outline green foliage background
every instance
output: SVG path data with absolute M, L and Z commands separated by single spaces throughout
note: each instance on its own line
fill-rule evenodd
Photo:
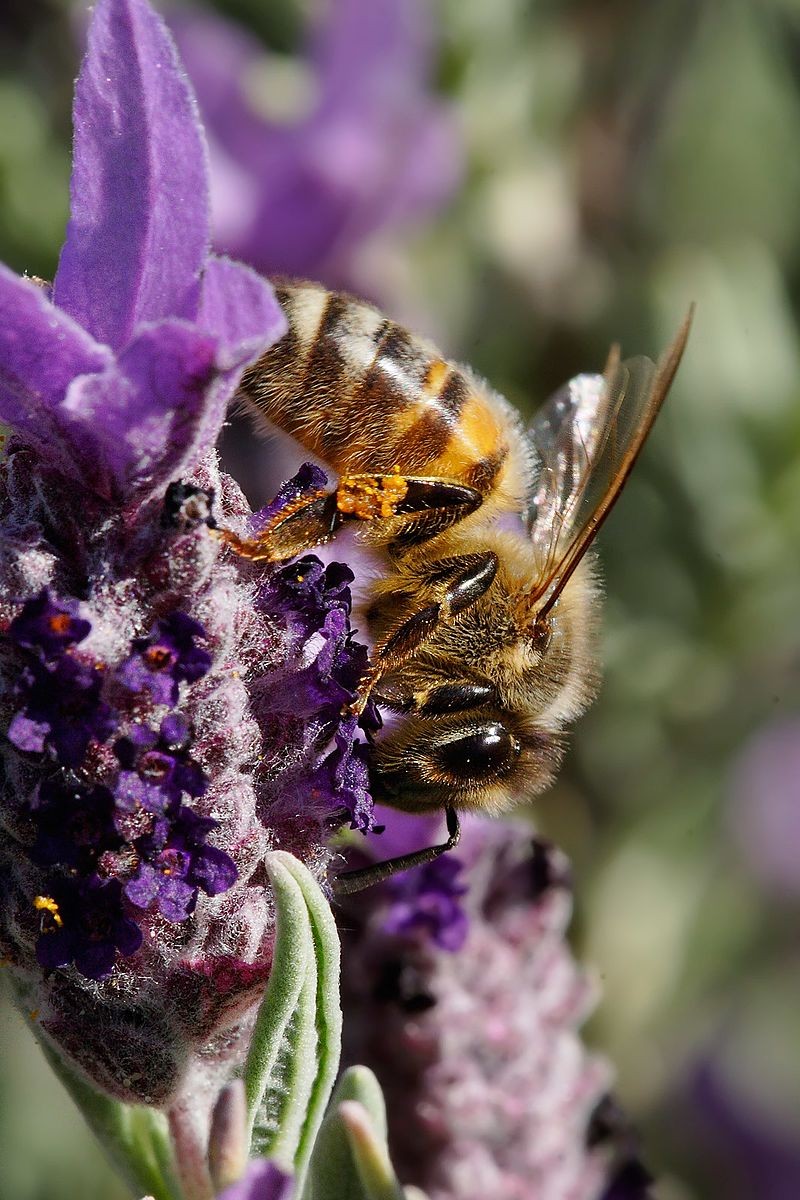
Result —
M 408 239 L 386 238 L 368 251 L 389 311 L 436 336 L 448 352 L 469 361 L 524 411 L 532 411 L 551 389 L 578 370 L 600 368 L 611 340 L 627 351 L 655 353 L 669 341 L 691 299 L 698 314 L 684 365 L 643 460 L 600 540 L 608 597 L 605 625 L 605 683 L 598 702 L 578 729 L 563 779 L 536 807 L 535 820 L 574 860 L 577 892 L 576 948 L 601 976 L 604 996 L 588 1034 L 618 1065 L 620 1097 L 642 1131 L 646 1159 L 661 1178 L 656 1194 L 664 1200 L 772 1197 L 765 1176 L 748 1178 L 746 1142 L 711 1137 L 694 1084 L 698 1064 L 713 1060 L 728 1101 L 770 1141 L 800 1162 L 800 951 L 800 782 L 797 786 L 798 873 L 795 892 L 772 888 L 735 832 L 731 800 L 741 753 L 760 728 L 800 714 L 800 341 L 800 6 L 795 1 L 691 0 L 666 5 L 623 0 L 444 0 L 438 7 L 442 40 L 439 84 L 461 111 L 469 163 L 465 185 L 443 217 Z M 71 92 L 81 20 L 66 0 L 10 0 L 0 38 L 0 257 L 17 270 L 52 278 L 66 214 Z M 122 1194 L 16 1016 L 5 1012 L 0 1023 L 0 1200 L 114 1200 Z M 226 0 L 224 7 L 286 53 L 294 46 L 302 12 L 285 0 Z

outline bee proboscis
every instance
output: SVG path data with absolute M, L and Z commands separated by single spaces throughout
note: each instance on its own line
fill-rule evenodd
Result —
M 547 401 L 526 430 L 516 411 L 467 367 L 445 360 L 430 342 L 410 333 L 366 303 L 309 283 L 279 283 L 275 290 L 288 318 L 289 332 L 244 375 L 238 399 L 268 426 L 290 435 L 337 474 L 338 484 L 283 511 L 252 541 L 225 534 L 236 552 L 264 561 L 287 559 L 327 540 L 347 521 L 359 522 L 360 536 L 380 556 L 382 575 L 372 586 L 364 614 L 375 645 L 372 669 L 361 685 L 361 704 L 370 696 L 399 716 L 370 749 L 374 800 L 411 812 L 445 810 L 448 830 L 446 843 L 339 877 L 338 891 L 350 891 L 450 849 L 458 839 L 458 809 L 499 812 L 549 785 L 562 758 L 565 727 L 585 709 L 596 689 L 595 639 L 599 592 L 588 549 L 625 483 L 674 377 L 688 337 L 692 311 L 657 364 L 643 357 L 623 361 L 613 347 L 602 375 L 578 375 Z

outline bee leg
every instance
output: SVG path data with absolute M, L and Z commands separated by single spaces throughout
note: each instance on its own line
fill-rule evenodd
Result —
M 358 697 L 351 707 L 351 711 L 362 712 L 372 690 L 383 675 L 393 670 L 414 654 L 421 645 L 431 637 L 441 622 L 457 617 L 488 591 L 496 576 L 499 560 L 493 550 L 484 553 L 451 558 L 448 562 L 447 576 L 442 580 L 443 592 L 441 599 L 420 610 L 404 621 L 377 650 L 371 667 L 359 684 Z
M 334 492 L 319 491 L 303 495 L 292 505 L 282 507 L 257 535 L 251 538 L 243 538 L 231 530 L 214 530 L 215 534 L 241 556 L 256 561 L 279 561 L 289 559 L 332 539 L 343 523 L 354 520 L 364 521 L 391 520 L 402 522 L 397 538 L 397 546 L 416 544 L 472 512 L 480 505 L 482 498 L 475 489 L 442 481 L 403 476 L 392 472 L 373 474 L 362 473 L 343 475 Z M 404 531 L 417 530 L 413 538 Z
M 450 805 L 445 808 L 448 838 L 444 843 L 426 848 L 364 867 L 338 874 L 333 885 L 334 896 L 351 894 L 383 881 L 395 874 L 433 861 L 441 855 L 454 849 L 460 838 L 460 825 L 457 812 Z
M 475 488 L 441 479 L 430 479 L 415 477 L 406 477 L 408 489 L 404 498 L 397 506 L 396 515 L 402 521 L 393 536 L 388 548 L 395 557 L 400 557 L 406 551 L 425 542 L 475 512 L 483 502 L 484 496 Z
M 242 538 L 232 530 L 218 529 L 214 533 L 239 555 L 254 561 L 271 562 L 289 559 L 332 539 L 344 519 L 337 506 L 337 494 L 321 490 L 303 496 L 296 505 L 283 508 L 252 538 Z

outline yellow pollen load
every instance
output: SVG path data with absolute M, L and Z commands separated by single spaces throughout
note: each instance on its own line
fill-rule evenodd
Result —
M 386 519 L 396 515 L 397 506 L 406 496 L 408 489 L 407 481 L 398 473 L 376 476 L 360 475 L 346 475 L 341 478 L 337 488 L 336 499 L 339 512 L 365 520 L 381 518 Z
M 33 906 L 37 911 L 48 912 L 52 917 L 55 924 L 59 928 L 63 926 L 63 921 L 60 915 L 58 903 L 50 897 L 44 896 L 36 896 L 33 902 Z

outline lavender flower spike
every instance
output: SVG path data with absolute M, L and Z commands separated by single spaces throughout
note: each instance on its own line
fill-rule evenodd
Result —
M 368 827 L 371 807 L 356 729 L 340 718 L 367 652 L 352 639 L 347 568 L 308 560 L 308 580 L 293 567 L 268 571 L 232 557 L 210 531 L 216 519 L 245 527 L 252 515 L 236 483 L 220 472 L 214 446 L 242 369 L 285 332 L 285 321 L 268 284 L 246 268 L 209 254 L 207 157 L 194 99 L 166 27 L 145 0 L 99 0 L 90 22 L 88 51 L 77 83 L 71 217 L 54 287 L 39 286 L 0 265 L 0 419 L 13 430 L 0 469 L 0 948 L 22 1011 L 36 1014 L 39 1036 L 79 1094 L 99 1106 L 130 1102 L 166 1113 L 186 1200 L 205 1200 L 213 1192 L 206 1153 L 212 1111 L 219 1094 L 241 1070 L 274 953 L 275 905 L 263 859 L 276 844 L 325 875 L 330 827 L 343 819 L 334 779 L 346 769 L 355 820 Z
M 435 876 L 418 868 L 364 893 L 345 909 L 342 921 L 344 1062 L 367 1064 L 375 1073 L 387 1097 L 389 1148 L 402 1183 L 421 1187 L 430 1200 L 472 1200 L 479 1195 L 501 1200 L 592 1200 L 619 1195 L 645 1200 L 644 1171 L 635 1190 L 615 1191 L 621 1171 L 632 1173 L 628 1146 L 619 1147 L 597 1119 L 610 1083 L 610 1065 L 582 1047 L 577 1030 L 593 1003 L 595 989 L 574 962 L 564 938 L 571 909 L 568 863 L 556 849 L 534 838 L 524 824 L 465 817 L 459 850 L 444 857 L 449 869 Z M 384 837 L 372 837 L 374 852 L 380 858 L 436 841 L 440 832 L 432 818 L 392 816 L 389 845 Z

